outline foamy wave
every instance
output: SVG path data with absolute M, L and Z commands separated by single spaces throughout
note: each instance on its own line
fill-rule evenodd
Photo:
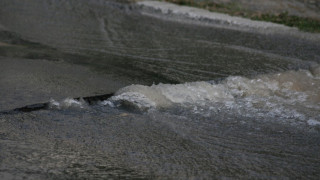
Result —
M 125 92 L 113 97 L 110 100 L 112 101 L 105 101 L 102 103 L 106 103 L 112 106 L 114 106 L 114 103 L 111 104 L 111 102 L 118 102 L 115 104 L 119 105 L 119 103 L 124 104 L 127 106 L 131 106 L 132 108 L 144 110 L 147 109 L 154 108 L 156 107 L 156 103 L 145 96 L 145 95 L 138 92 Z
M 76 100 L 71 98 L 67 98 L 61 101 L 57 101 L 53 99 L 51 99 L 49 103 L 49 107 L 52 109 L 60 109 L 77 108 L 81 108 L 81 109 L 85 107 L 86 107 L 86 102 L 82 100 Z
M 119 90 L 109 101 L 119 105 L 129 105 L 136 108 L 144 110 L 152 108 L 169 108 L 173 106 L 189 107 L 193 107 L 195 113 L 202 111 L 204 114 L 218 111 L 217 107 L 227 110 L 237 112 L 242 115 L 249 116 L 267 116 L 276 118 L 297 119 L 302 121 L 306 121 L 310 119 L 316 120 L 320 118 L 319 114 L 320 110 L 320 77 L 319 79 L 320 66 L 312 68 L 309 72 L 308 70 L 291 71 L 275 74 L 262 75 L 255 78 L 249 78 L 238 76 L 231 76 L 218 83 L 200 82 L 194 82 L 174 85 L 168 84 L 161 84 L 149 86 L 137 85 L 131 85 Z

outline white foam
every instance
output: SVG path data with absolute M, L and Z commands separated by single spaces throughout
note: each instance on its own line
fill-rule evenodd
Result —
M 115 96 L 108 100 L 116 104 L 120 104 L 124 102 L 131 105 L 144 110 L 152 108 L 169 108 L 173 106 L 190 107 L 196 113 L 202 112 L 206 114 L 213 112 L 217 112 L 222 109 L 245 116 L 255 117 L 255 116 L 290 119 L 295 119 L 301 121 L 306 121 L 311 118 L 317 118 L 320 111 L 320 80 L 314 70 L 318 70 L 319 66 L 310 71 L 305 70 L 293 71 L 289 71 L 281 73 L 262 75 L 255 78 L 249 78 L 238 76 L 231 76 L 219 83 L 199 82 L 194 82 L 174 85 L 168 84 L 161 84 L 149 86 L 137 85 L 128 86 L 118 91 Z
M 130 105 L 136 108 L 141 109 L 147 109 L 154 108 L 156 107 L 156 103 L 145 96 L 145 95 L 138 92 L 125 92 L 113 97 L 110 100 L 114 102 L 120 102 L 120 103 Z M 119 103 L 116 103 L 117 104 L 119 105 Z
M 312 126 L 320 126 L 320 122 L 316 120 L 311 119 L 307 121 L 308 124 Z
M 76 108 L 84 108 L 86 103 L 82 100 L 76 100 L 71 98 L 67 98 L 61 101 L 60 102 L 53 99 L 50 100 L 49 107 L 55 109 L 59 109 Z
M 108 100 L 106 100 L 101 102 L 100 101 L 100 105 L 105 106 L 115 107 L 114 103 Z

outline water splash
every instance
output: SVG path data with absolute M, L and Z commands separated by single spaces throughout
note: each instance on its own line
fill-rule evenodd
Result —
M 86 107 L 87 106 L 86 102 L 82 99 L 78 100 L 71 98 L 67 98 L 61 101 L 57 101 L 53 99 L 50 100 L 49 104 L 49 108 L 54 109 L 61 109 L 76 108 L 80 108 L 82 109 Z
M 319 65 L 309 70 L 287 71 L 282 73 L 261 75 L 254 78 L 250 78 L 239 76 L 231 76 L 220 82 L 193 82 L 181 84 L 161 84 L 149 86 L 137 85 L 128 86 L 119 90 L 115 95 L 107 101 L 120 106 L 127 106 L 144 111 L 151 109 L 169 109 L 173 107 L 179 107 L 184 108 L 194 113 L 209 116 L 222 111 L 247 117 L 267 117 L 289 121 L 301 122 L 309 124 L 316 125 L 319 119 L 320 105 L 320 92 Z

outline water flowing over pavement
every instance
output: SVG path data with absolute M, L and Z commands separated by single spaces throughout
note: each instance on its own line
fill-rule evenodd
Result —
M 146 2 L 130 3 L 100 0 L 87 1 L 83 0 L 54 1 L 50 0 L 1 0 L 0 8 L 0 179 L 94 179 L 98 178 L 185 179 L 238 178 L 261 179 L 318 179 L 320 175 L 320 67 L 320 46 L 318 34 L 302 33 L 295 29 L 269 23 L 256 22 L 214 13 L 157 2 Z M 29 108 L 26 112 L 20 107 Z

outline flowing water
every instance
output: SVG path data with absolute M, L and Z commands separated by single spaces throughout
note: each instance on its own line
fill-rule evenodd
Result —
M 225 27 L 194 20 L 182 21 L 183 17 L 175 18 L 168 15 L 162 15 L 156 10 L 146 10 L 139 5 L 116 1 L 96 0 L 32 0 L 28 1 L 12 0 L 1 0 L 0 5 L 0 113 L 0 179 L 100 179 L 104 178 L 145 179 L 293 179 L 318 179 L 320 175 L 320 47 L 318 35 L 309 35 L 312 39 L 292 33 L 271 33 L 262 29 L 253 31 Z M 47 102 L 46 107 L 36 111 L 9 111 L 24 106 Z M 75 97 L 95 96 L 114 93 L 109 99 L 97 99 L 92 103 Z

